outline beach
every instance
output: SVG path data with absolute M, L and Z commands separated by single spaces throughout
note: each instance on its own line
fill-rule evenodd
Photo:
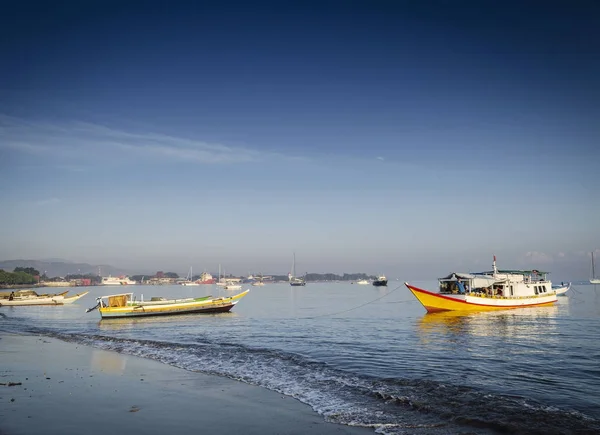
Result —
M 148 359 L 112 352 L 41 336 L 0 334 L 0 435 L 71 434 L 103 435 L 111 432 L 133 434 L 139 433 L 150 434 L 282 434 L 363 435 L 373 433 L 372 429 L 328 423 L 308 406 L 290 397 L 262 388 L 224 377 L 206 375 L 177 368 Z

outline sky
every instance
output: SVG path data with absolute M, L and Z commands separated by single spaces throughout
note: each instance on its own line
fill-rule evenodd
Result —
M 93 264 L 110 264 L 133 272 L 217 270 L 219 263 L 229 273 L 287 274 L 295 251 L 297 272 L 380 273 L 403 280 L 435 278 L 453 271 L 487 270 L 495 253 L 501 268 L 547 268 L 555 279 L 588 279 L 591 251 L 600 250 L 600 7 L 597 2 L 427 1 L 332 1 L 272 2 L 94 2 L 8 2 L 0 21 L 0 260 L 57 258 Z

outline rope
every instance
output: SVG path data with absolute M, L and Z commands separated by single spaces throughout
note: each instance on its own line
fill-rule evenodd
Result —
M 297 319 L 314 319 L 322 317 L 330 316 L 335 316 L 349 312 L 365 306 L 382 299 L 388 296 L 396 291 L 404 285 L 402 284 L 382 296 L 360 305 L 355 307 L 337 312 L 324 314 L 315 316 L 301 317 Z M 400 301 L 396 303 L 409 302 L 415 302 L 413 301 Z

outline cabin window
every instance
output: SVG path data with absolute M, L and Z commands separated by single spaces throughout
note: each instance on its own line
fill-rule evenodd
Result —
M 510 295 L 513 296 L 514 295 L 513 291 L 513 287 L 511 284 L 510 289 Z
M 538 286 L 534 286 L 534 292 L 537 296 L 538 292 Z

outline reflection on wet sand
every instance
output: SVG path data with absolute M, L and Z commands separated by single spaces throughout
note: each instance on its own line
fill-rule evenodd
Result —
M 557 331 L 557 317 L 559 309 L 557 306 L 527 308 L 497 312 L 467 312 L 451 311 L 425 314 L 418 321 L 418 332 L 425 341 L 435 336 L 445 336 L 443 337 L 462 335 L 497 337 L 525 337 L 529 340 L 536 341 L 547 341 L 552 334 Z
M 124 373 L 127 362 L 127 356 L 120 354 L 97 349 L 93 349 L 90 366 L 93 370 L 120 375 Z

